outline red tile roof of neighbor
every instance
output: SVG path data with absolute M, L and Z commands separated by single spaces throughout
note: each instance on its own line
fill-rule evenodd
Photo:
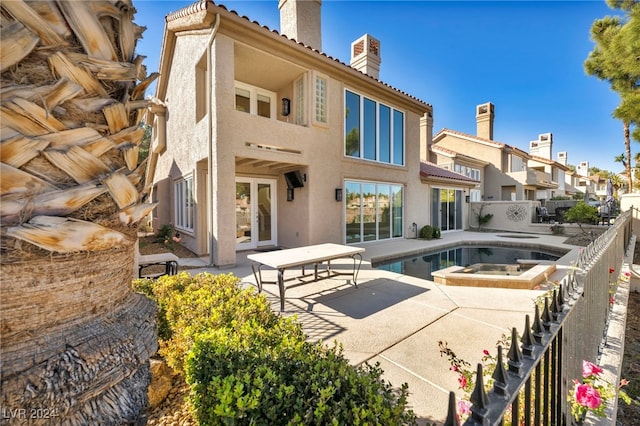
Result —
M 518 151 L 524 155 L 529 156 L 530 154 L 523 150 L 514 146 L 504 143 L 488 139 L 465 133 L 445 128 L 443 128 L 433 138 L 434 142 L 442 135 L 448 134 L 450 135 L 459 136 L 472 139 L 492 145 L 496 146 L 498 148 L 509 148 L 513 150 Z
M 167 22 L 199 12 L 207 10 L 207 4 L 218 7 L 230 13 L 242 18 L 266 31 L 271 32 L 278 35 L 284 39 L 304 47 L 324 57 L 359 73 L 364 76 L 369 78 L 407 97 L 431 107 L 433 106 L 410 94 L 396 88 L 364 73 L 339 60 L 328 55 L 310 46 L 281 34 L 276 30 L 272 30 L 268 27 L 250 19 L 246 16 L 240 16 L 235 10 L 230 10 L 225 6 L 221 4 L 217 4 L 211 0 L 201 0 L 169 14 L 165 17 L 165 21 Z
M 479 181 L 450 170 L 445 169 L 431 162 L 421 161 L 420 166 L 420 176 L 426 178 L 433 177 L 441 179 L 444 179 L 461 182 L 462 183 L 478 183 Z

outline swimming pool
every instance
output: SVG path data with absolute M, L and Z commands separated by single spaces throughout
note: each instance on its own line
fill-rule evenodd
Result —
M 517 247 L 491 246 L 458 246 L 437 252 L 414 255 L 396 259 L 377 262 L 372 265 L 374 268 L 403 274 L 432 281 L 433 279 L 432 272 L 453 266 L 467 266 L 475 264 L 516 264 L 518 259 L 543 260 L 555 261 L 561 257 L 564 253 Z

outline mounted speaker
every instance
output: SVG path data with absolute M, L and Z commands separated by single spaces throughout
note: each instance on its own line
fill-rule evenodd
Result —
M 285 179 L 288 188 L 300 188 L 304 187 L 304 184 L 303 177 L 300 171 L 291 171 L 293 172 L 288 172 L 284 174 Z

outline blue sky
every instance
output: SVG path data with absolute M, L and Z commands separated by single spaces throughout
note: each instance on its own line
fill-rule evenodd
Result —
M 494 140 L 528 151 L 530 141 L 537 139 L 539 134 L 552 132 L 554 140 L 553 151 L 554 159 L 559 151 L 567 151 L 569 165 L 585 161 L 598 168 L 618 172 L 622 171 L 622 164 L 614 162 L 614 157 L 624 152 L 621 123 L 610 116 L 619 102 L 619 96 L 610 90 L 608 84 L 584 73 L 583 63 L 594 46 L 589 36 L 590 27 L 595 20 L 618 12 L 608 8 L 604 0 L 576 1 L 350 1 L 322 0 L 322 50 L 328 55 L 348 64 L 350 60 L 350 43 L 367 32 L 381 41 L 380 80 L 434 106 L 434 132 L 447 128 L 471 134 L 476 133 L 475 106 L 489 101 L 495 104 Z M 157 71 L 166 14 L 193 3 L 193 1 L 161 1 L 133 0 L 136 9 L 135 22 L 147 28 L 137 47 L 137 53 L 147 56 L 145 63 L 149 72 Z M 272 29 L 280 30 L 278 0 L 244 1 L 215 2 Z M 638 149 L 632 144 L 632 154 Z

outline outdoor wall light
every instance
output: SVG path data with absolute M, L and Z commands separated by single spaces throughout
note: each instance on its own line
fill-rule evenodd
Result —
M 335 191 L 335 200 L 339 202 L 342 201 L 342 188 L 336 188 Z
M 282 116 L 288 116 L 290 113 L 290 106 L 291 102 L 290 99 L 286 98 L 282 98 L 282 103 L 281 108 L 282 112 Z
M 294 199 L 294 188 L 287 188 L 287 201 L 293 201 Z

